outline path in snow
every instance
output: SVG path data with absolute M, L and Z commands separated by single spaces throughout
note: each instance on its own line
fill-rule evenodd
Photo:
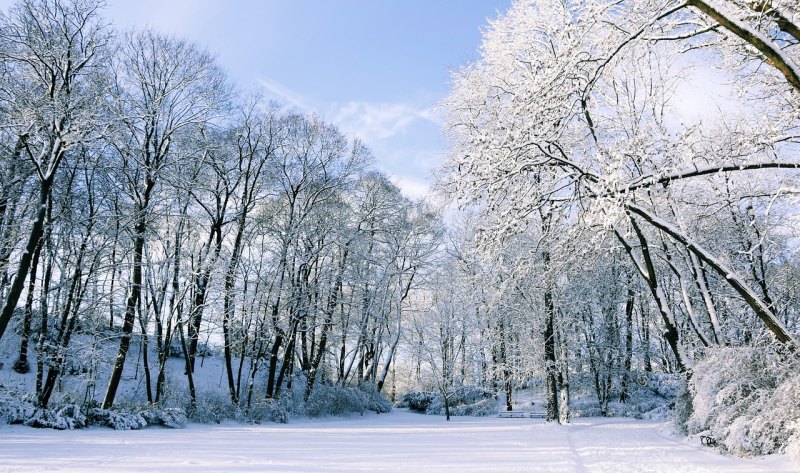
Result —
M 723 456 L 696 441 L 677 439 L 662 432 L 663 424 L 629 419 L 577 419 L 569 426 L 546 425 L 541 419 L 457 418 L 447 424 L 442 417 L 424 416 L 400 410 L 389 414 L 340 419 L 304 420 L 285 425 L 229 425 L 214 426 L 192 425 L 182 430 L 155 428 L 126 432 L 97 428 L 68 432 L 38 430 L 17 426 L 0 426 L 0 472 L 64 471 L 85 472 L 161 471 L 196 473 L 224 471 L 249 472 L 457 472 L 676 472 L 680 473 L 719 472 L 777 473 L 798 471 L 782 456 L 745 460 Z

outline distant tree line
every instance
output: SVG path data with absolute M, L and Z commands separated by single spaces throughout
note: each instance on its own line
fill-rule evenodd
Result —
M 407 199 L 387 177 L 374 169 L 368 148 L 317 117 L 289 111 L 254 94 L 238 94 L 213 56 L 196 44 L 148 29 L 122 34 L 107 26 L 100 0 L 20 0 L 0 17 L 0 293 L 0 337 L 7 336 L 13 317 L 21 345 L 13 368 L 20 373 L 36 370 L 36 404 L 45 408 L 71 357 L 87 357 L 71 348 L 75 335 L 118 345 L 101 403 L 105 409 L 113 406 L 125 366 L 141 362 L 148 402 L 164 400 L 167 358 L 176 351 L 184 357 L 187 388 L 193 402 L 197 396 L 193 376 L 203 345 L 224 346 L 227 388 L 232 403 L 278 397 L 299 371 L 304 374 L 306 398 L 318 382 L 372 384 L 382 389 L 397 353 L 405 309 L 438 244 L 440 232 L 436 217 L 424 204 Z M 141 360 L 129 360 L 128 353 L 132 343 L 141 343 Z M 257 387 L 257 375 L 266 378 L 266 388 Z

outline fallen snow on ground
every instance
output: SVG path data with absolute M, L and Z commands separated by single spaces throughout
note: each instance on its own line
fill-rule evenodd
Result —
M 19 426 L 0 426 L 0 472 L 66 471 L 81 472 L 124 472 L 161 471 L 198 473 L 223 471 L 252 472 L 369 472 L 378 471 L 415 472 L 675 472 L 684 473 L 707 472 L 795 472 L 788 459 L 781 456 L 744 460 L 721 455 L 711 448 L 700 446 L 698 441 L 675 438 L 664 432 L 664 424 L 623 418 L 599 418 L 577 419 L 569 426 L 547 425 L 540 419 L 456 418 L 449 423 L 439 416 L 426 416 L 397 409 L 394 413 L 342 419 L 300 420 L 287 425 L 192 425 L 182 430 L 155 428 L 122 432 L 101 428 L 72 431 L 37 430 Z

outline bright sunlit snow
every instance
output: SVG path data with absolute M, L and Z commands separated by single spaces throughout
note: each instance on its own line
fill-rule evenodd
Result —
M 65 471 L 83 472 L 160 471 L 182 472 L 243 471 L 296 472 L 332 471 L 346 472 L 371 471 L 456 472 L 699 472 L 797 472 L 785 457 L 777 456 L 746 460 L 721 455 L 711 448 L 701 446 L 697 439 L 681 440 L 666 433 L 666 425 L 658 422 L 599 418 L 575 419 L 570 426 L 546 425 L 542 419 L 454 418 L 449 424 L 440 416 L 428 416 L 397 410 L 390 414 L 338 419 L 293 422 L 287 425 L 244 425 L 226 424 L 215 426 L 192 425 L 182 431 L 157 428 L 120 432 L 99 428 L 75 431 L 36 430 L 19 426 L 0 427 L 0 472 Z

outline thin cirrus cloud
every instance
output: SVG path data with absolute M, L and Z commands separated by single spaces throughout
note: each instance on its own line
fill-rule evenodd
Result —
M 378 140 L 389 139 L 407 130 L 412 123 L 417 120 L 425 121 L 437 127 L 441 125 L 441 119 L 432 108 L 419 108 L 405 103 L 350 101 L 340 104 L 330 104 L 324 114 L 309 98 L 278 82 L 267 78 L 261 78 L 258 82 L 264 91 L 272 97 L 282 101 L 304 112 L 319 114 L 343 129 L 347 133 L 354 135 L 368 143 Z
M 420 107 L 400 102 L 387 102 L 351 101 L 321 105 L 305 95 L 272 79 L 261 78 L 258 82 L 264 92 L 271 98 L 276 99 L 302 112 L 320 115 L 349 135 L 360 139 L 373 150 L 379 168 L 388 174 L 391 180 L 409 197 L 422 199 L 429 191 L 431 170 L 442 161 L 440 149 L 420 149 L 420 143 L 430 138 L 420 135 L 420 128 L 424 129 L 423 135 L 437 134 L 443 121 L 433 107 Z
M 263 90 L 272 98 L 283 102 L 302 111 L 312 113 L 317 113 L 317 111 L 311 106 L 309 102 L 304 96 L 277 82 L 266 78 L 259 78 L 258 83 Z
M 417 120 L 426 121 L 435 126 L 441 125 L 438 118 L 433 111 L 424 108 L 420 109 L 404 103 L 378 103 L 359 101 L 352 101 L 339 105 L 333 105 L 330 119 L 335 123 L 343 128 L 346 132 L 351 133 L 368 142 L 374 139 L 389 139 L 407 130 L 412 123 Z

